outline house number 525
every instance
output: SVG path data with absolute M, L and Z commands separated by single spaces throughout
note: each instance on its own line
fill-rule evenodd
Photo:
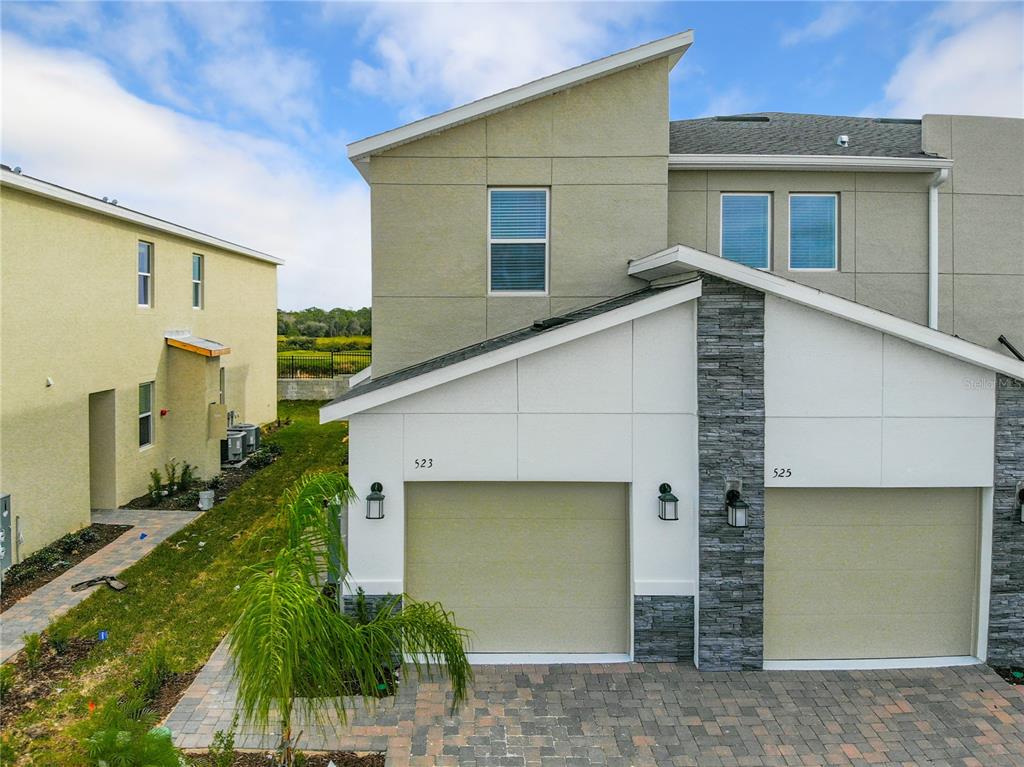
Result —
M 792 472 L 791 468 L 774 467 L 773 472 L 773 478 L 789 478 L 792 476 Z
M 431 468 L 433 465 L 433 458 L 418 458 L 414 460 L 414 465 L 416 469 L 422 469 Z

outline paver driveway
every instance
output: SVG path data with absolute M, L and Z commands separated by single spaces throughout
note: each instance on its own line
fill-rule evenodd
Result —
M 1024 688 L 1009 686 L 986 666 L 892 671 L 703 673 L 668 663 L 576 666 L 478 666 L 470 700 L 455 717 L 448 717 L 446 684 L 406 683 L 396 700 L 379 706 L 375 716 L 360 711 L 345 727 L 333 725 L 325 733 L 306 726 L 300 747 L 388 751 L 388 765 L 556 765 L 854 765 L 877 764 L 942 765 L 1024 765 Z M 235 702 L 229 661 L 223 644 L 167 721 L 179 745 L 196 748 L 208 745 L 215 730 L 229 727 Z M 270 748 L 277 742 L 272 737 L 241 728 L 239 747 Z

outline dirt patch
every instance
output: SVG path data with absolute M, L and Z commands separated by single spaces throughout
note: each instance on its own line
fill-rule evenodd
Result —
M 43 643 L 38 668 L 29 670 L 25 650 L 21 651 L 5 664 L 13 669 L 13 686 L 0 700 L 0 723 L 6 726 L 12 719 L 31 707 L 33 703 L 46 697 L 57 688 L 63 686 L 73 675 L 74 666 L 89 655 L 98 640 L 90 638 L 69 638 L 64 652 L 58 653 L 48 641 Z
M 1005 680 L 1012 685 L 1024 685 L 1024 667 L 996 667 L 991 667 Z
M 305 759 L 304 764 L 308 767 L 326 767 L 332 760 L 337 767 L 385 767 L 385 753 L 367 753 L 359 754 L 351 752 L 333 751 L 331 752 L 304 752 Z M 236 751 L 231 767 L 266 767 L 274 763 L 272 759 L 272 752 L 260 751 Z M 211 763 L 205 753 L 189 753 L 188 755 L 197 767 L 208 767 Z
M 168 715 L 178 702 L 192 683 L 200 669 L 196 669 L 190 672 L 180 673 L 173 673 L 165 680 L 156 694 L 147 705 L 156 715 L 160 721 Z
M 57 577 L 107 545 L 131 529 L 131 525 L 94 524 L 63 537 L 27 557 L 21 562 L 11 566 L 4 574 L 2 593 L 0 597 L 0 614 L 16 602 Z
M 214 479 L 203 482 L 196 482 L 189 490 L 161 496 L 156 501 L 148 494 L 135 498 L 123 506 L 131 509 L 194 511 L 198 509 L 198 491 L 209 489 L 215 490 L 215 505 L 225 500 L 227 496 L 254 475 L 274 462 L 281 455 L 278 448 L 267 445 L 254 452 L 245 463 L 239 466 L 225 468 Z

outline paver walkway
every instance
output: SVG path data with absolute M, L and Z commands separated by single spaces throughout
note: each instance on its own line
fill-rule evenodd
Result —
M 454 718 L 447 715 L 447 685 L 436 682 L 408 682 L 395 700 L 380 704 L 375 716 L 360 710 L 344 728 L 335 722 L 325 732 L 305 723 L 300 748 L 387 751 L 389 767 L 412 765 L 538 765 L 542 767 L 656 765 L 756 766 L 761 765 L 1024 765 L 1024 688 L 1010 686 L 985 666 L 932 669 L 872 671 L 706 673 L 673 664 L 620 664 L 616 665 L 478 666 L 470 700 Z M 228 729 L 236 707 L 226 644 L 222 644 L 166 721 L 180 747 L 205 749 L 217 729 Z M 273 748 L 277 738 L 242 726 L 237 737 L 238 748 Z
M 4 662 L 23 647 L 22 638 L 25 634 L 42 631 L 55 618 L 85 599 L 97 588 L 108 588 L 102 585 L 82 592 L 71 592 L 70 587 L 76 583 L 104 575 L 116 575 L 149 553 L 155 546 L 199 516 L 200 512 L 168 511 L 118 510 L 97 510 L 92 513 L 92 522 L 104 524 L 129 524 L 134 526 L 114 541 L 56 578 L 20 600 L 0 616 L 0 662 Z M 145 539 L 139 539 L 142 533 L 146 534 Z

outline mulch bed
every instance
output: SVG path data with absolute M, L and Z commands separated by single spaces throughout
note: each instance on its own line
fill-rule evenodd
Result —
M 12 689 L 0 699 L 0 722 L 6 724 L 30 707 L 32 703 L 45 697 L 57 688 L 62 686 L 72 675 L 73 667 L 80 661 L 87 657 L 99 640 L 91 638 L 70 638 L 65 652 L 59 655 L 48 641 L 43 641 L 39 667 L 33 671 L 28 670 L 24 649 L 4 665 L 14 668 L 14 683 Z
M 0 614 L 16 602 L 57 577 L 110 543 L 132 528 L 129 525 L 93 524 L 88 527 L 60 539 L 27 557 L 21 562 L 11 566 L 4 575 L 2 592 L 0 596 Z
M 991 667 L 1005 680 L 1012 685 L 1024 685 L 1024 667 L 996 667 Z
M 304 764 L 308 767 L 326 767 L 332 760 L 337 767 L 385 767 L 385 754 L 379 753 L 356 754 L 352 752 L 334 751 L 332 752 L 304 752 L 305 760 Z M 256 751 L 236 751 L 231 767 L 271 767 L 275 764 L 272 752 Z M 205 767 L 210 764 L 205 753 L 189 753 L 189 757 L 197 767 Z
M 158 716 L 156 717 L 161 720 L 170 713 L 189 687 L 199 672 L 199 668 L 189 672 L 181 673 L 173 673 L 165 680 L 160 689 L 154 697 L 146 706 Z
M 229 494 L 258 472 L 262 470 L 265 466 L 258 467 L 248 462 L 240 466 L 225 468 L 220 472 L 216 488 L 208 488 L 208 482 L 197 482 L 192 490 L 209 489 L 215 489 L 215 505 L 224 501 Z M 198 510 L 198 504 L 187 498 L 188 492 L 180 492 L 173 495 L 162 496 L 158 501 L 154 502 L 149 494 L 144 495 L 134 499 L 125 504 L 123 508 L 155 510 L 181 510 L 194 511 Z

